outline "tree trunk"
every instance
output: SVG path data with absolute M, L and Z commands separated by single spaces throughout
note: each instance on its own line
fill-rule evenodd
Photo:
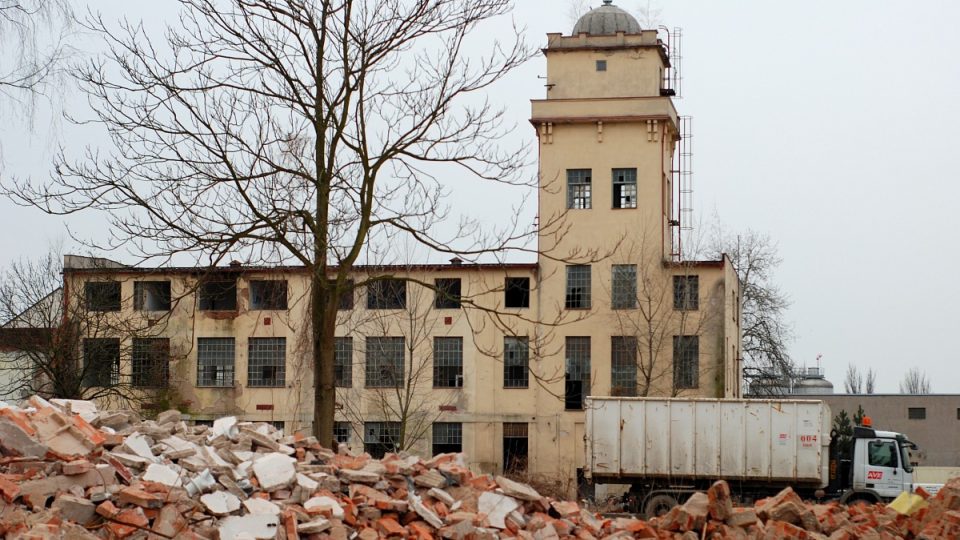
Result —
M 335 450 L 336 446 L 334 439 L 334 421 L 336 401 L 335 386 L 335 372 L 334 367 L 337 296 L 328 291 L 325 273 L 321 270 L 313 273 L 311 279 L 311 321 L 313 370 L 315 382 L 314 389 L 313 434 L 323 446 L 328 446 Z

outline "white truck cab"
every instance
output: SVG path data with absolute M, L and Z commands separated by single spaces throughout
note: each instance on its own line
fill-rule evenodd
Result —
M 868 428 L 856 428 L 854 444 L 852 490 L 861 493 L 875 493 L 880 499 L 894 499 L 904 491 L 913 492 L 913 483 L 912 469 L 909 459 L 909 449 L 915 446 L 900 433 L 873 430 Z

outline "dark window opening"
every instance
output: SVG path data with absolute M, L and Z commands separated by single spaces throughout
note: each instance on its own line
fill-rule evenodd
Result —
M 681 310 L 697 310 L 699 307 L 699 280 L 698 276 L 674 276 L 673 280 L 674 290 L 674 309 Z
M 111 338 L 88 338 L 83 341 L 83 370 L 82 379 L 85 387 L 110 387 L 119 383 L 120 361 L 120 344 L 119 339 Z
M 592 169 L 567 169 L 567 209 L 591 209 L 591 183 Z
M 674 389 L 694 389 L 699 388 L 699 336 L 673 336 L 673 343 L 674 383 Z
M 435 337 L 434 342 L 433 372 L 434 388 L 459 388 L 463 386 L 463 337 Z
M 199 296 L 199 309 L 202 311 L 237 311 L 237 286 L 235 280 L 220 280 L 204 282 L 200 285 Z
M 591 307 L 591 267 L 588 265 L 571 265 L 566 267 L 567 271 L 567 275 L 565 303 L 565 307 L 569 309 L 586 309 Z
M 637 169 L 632 168 L 626 169 L 613 169 L 613 208 L 620 209 L 637 208 Z
M 134 338 L 133 343 L 131 374 L 133 387 L 163 388 L 168 385 L 169 379 L 170 348 L 168 338 Z
M 349 444 L 351 436 L 352 428 L 350 422 L 338 421 L 334 423 L 334 440 L 338 443 L 345 444 Z
M 565 393 L 564 402 L 566 410 L 583 410 L 584 398 L 589 394 L 590 384 L 590 337 L 567 337 L 565 345 L 566 358 L 565 373 Z
M 249 338 L 248 347 L 249 351 L 248 358 L 248 387 L 285 387 L 285 358 L 286 342 L 285 338 Z
M 232 387 L 234 383 L 235 355 L 235 338 L 198 338 L 197 347 L 197 363 L 198 367 L 197 378 L 197 385 L 211 387 Z
M 613 336 L 611 340 L 611 396 L 637 396 L 637 338 L 633 336 Z
M 525 277 L 507 277 L 505 283 L 505 307 L 510 308 L 529 308 L 530 298 L 530 279 Z
M 435 309 L 461 309 L 461 279 L 457 278 L 444 278 L 435 280 Z
M 503 473 L 520 473 L 527 471 L 528 461 L 528 425 L 525 423 L 503 423 Z
M 462 423 L 457 423 L 434 422 L 432 426 L 432 454 L 435 455 L 446 453 L 457 453 L 462 452 Z
M 135 310 L 144 311 L 169 311 L 171 308 L 171 290 L 169 281 L 136 281 L 134 284 L 134 306 Z
M 384 279 L 371 282 L 367 285 L 367 309 L 404 309 L 406 306 L 406 281 L 393 279 Z
M 121 310 L 121 283 L 111 281 L 109 282 L 85 282 L 85 296 L 87 307 L 90 311 L 111 312 Z
M 352 387 L 353 349 L 353 337 L 335 337 L 335 355 L 334 364 L 336 386 L 346 388 Z
M 263 281 L 250 281 L 250 310 L 287 310 L 287 280 L 263 280 Z
M 354 309 L 355 302 L 354 300 L 355 292 L 353 280 L 347 280 L 344 285 L 339 295 L 338 310 L 350 310 Z M 336 281 L 329 281 L 331 291 L 336 291 Z
M 388 453 L 399 451 L 400 434 L 400 423 L 396 422 L 366 422 L 364 426 L 364 450 L 375 459 L 381 459 Z
M 912 407 L 908 409 L 908 419 L 915 420 L 926 420 L 926 407 Z
M 401 387 L 404 374 L 404 337 L 367 337 L 366 342 L 366 362 L 365 385 L 369 388 L 382 388 Z
M 515 337 L 509 336 L 504 338 L 504 388 L 527 388 L 529 384 L 529 343 L 527 337 Z
M 193 421 L 193 425 L 196 426 L 203 426 L 212 427 L 215 420 L 211 419 L 194 419 Z

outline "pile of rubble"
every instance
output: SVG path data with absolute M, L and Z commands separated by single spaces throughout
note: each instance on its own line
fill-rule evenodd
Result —
M 474 474 L 465 467 L 460 454 L 443 454 L 426 461 L 414 456 L 389 455 L 381 461 L 323 448 L 313 437 L 285 436 L 268 424 L 241 422 L 232 417 L 218 419 L 212 426 L 188 426 L 177 411 L 166 411 L 153 420 L 142 421 L 130 412 L 101 412 L 88 402 L 33 398 L 21 409 L 0 404 L 0 537 L 33 539 L 64 538 L 80 539 L 112 538 L 253 540 L 312 538 L 338 540 L 412 539 L 487 540 L 513 537 L 528 540 L 658 538 L 698 539 L 707 538 L 952 538 L 960 531 L 960 484 L 949 486 L 929 500 L 912 506 L 911 515 L 878 506 L 805 505 L 790 489 L 749 509 L 732 507 L 729 486 L 719 481 L 706 494 L 698 493 L 663 517 L 647 521 L 625 517 L 605 519 L 572 502 L 547 499 L 527 485 L 506 478 Z

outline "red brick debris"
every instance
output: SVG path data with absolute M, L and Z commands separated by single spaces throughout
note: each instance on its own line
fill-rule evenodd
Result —
M 89 402 L 33 398 L 22 409 L 0 403 L 0 535 L 7 539 L 173 539 L 247 540 L 272 539 L 365 540 L 491 540 L 514 538 L 523 540 L 678 539 L 937 539 L 960 538 L 960 480 L 947 485 L 919 511 L 905 516 L 883 505 L 806 504 L 790 488 L 749 508 L 734 507 L 728 485 L 721 481 L 662 516 L 648 521 L 625 517 L 607 519 L 572 502 L 543 497 L 531 486 L 498 476 L 476 474 L 465 467 L 462 454 L 441 454 L 429 460 L 391 453 L 382 460 L 324 448 L 312 437 L 285 434 L 266 423 L 239 422 L 233 417 L 219 418 L 212 427 L 186 425 L 178 411 L 166 411 L 153 420 L 142 420 L 131 411 L 99 411 Z

